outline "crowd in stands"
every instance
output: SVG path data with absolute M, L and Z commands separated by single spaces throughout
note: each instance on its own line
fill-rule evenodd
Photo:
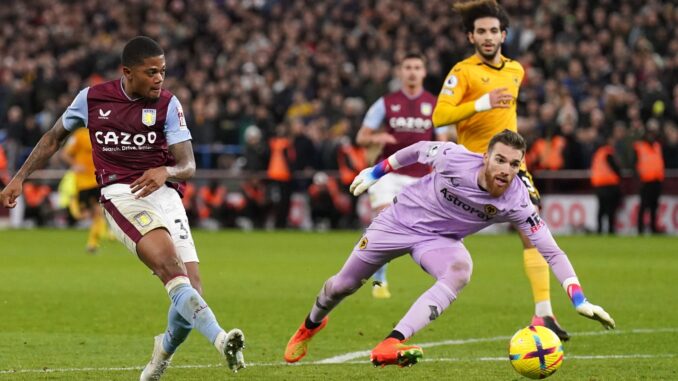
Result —
M 344 0 L 326 1 L 304 0 L 120 0 L 114 4 L 107 1 L 6 0 L 0 10 L 0 143 L 4 149 L 5 171 L 12 174 L 46 129 L 50 128 L 82 87 L 120 76 L 118 52 L 129 38 L 142 33 L 156 39 L 165 49 L 168 70 L 165 84 L 182 102 L 191 130 L 199 168 L 225 169 L 234 174 L 255 173 L 267 175 L 242 185 L 248 201 L 242 210 L 273 203 L 282 208 L 279 217 L 289 208 L 289 193 L 315 185 L 345 191 L 343 178 L 312 177 L 318 171 L 358 170 L 365 162 L 345 163 L 367 107 L 380 96 L 399 87 L 393 66 L 407 51 L 418 50 L 426 56 L 428 73 L 424 87 L 437 94 L 450 67 L 473 52 L 449 1 Z M 500 0 L 511 16 L 511 26 L 503 49 L 504 55 L 520 61 L 527 71 L 519 96 L 519 130 L 529 141 L 528 167 L 532 169 L 589 169 L 594 151 L 607 135 L 616 135 L 621 166 L 630 169 L 634 160 L 632 145 L 648 128 L 658 132 L 667 168 L 678 168 L 678 7 L 673 2 L 652 0 L 549 1 L 525 0 Z M 341 211 L 351 209 L 330 189 L 324 201 L 336 203 Z M 307 180 L 293 181 L 293 173 L 306 173 Z M 261 184 L 266 183 L 264 194 L 253 190 Z

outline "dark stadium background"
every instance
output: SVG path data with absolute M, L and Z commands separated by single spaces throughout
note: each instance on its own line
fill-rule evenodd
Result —
M 321 183 L 337 175 L 339 148 L 352 143 L 367 107 L 381 95 L 398 87 L 394 65 L 408 50 L 420 50 L 427 59 L 426 89 L 437 94 L 450 66 L 472 53 L 449 1 L 287 1 L 283 0 L 165 1 L 33 1 L 3 1 L 0 13 L 0 143 L 6 155 L 6 165 L 0 169 L 5 178 L 18 168 L 44 131 L 50 127 L 82 87 L 119 76 L 119 52 L 126 40 L 141 33 L 157 39 L 166 51 L 168 74 L 165 84 L 182 101 L 192 133 L 199 171 L 194 182 L 195 192 L 186 204 L 196 227 L 265 227 L 278 196 L 267 188 L 267 140 L 282 134 L 293 140 L 296 150 L 294 190 L 289 226 L 308 229 L 328 224 L 310 220 L 308 189 L 312 182 Z M 622 186 L 627 199 L 621 216 L 630 227 L 639 184 L 633 173 L 633 143 L 648 129 L 658 132 L 668 173 L 664 186 L 662 224 L 669 233 L 678 230 L 678 20 L 675 3 L 668 1 L 550 1 L 514 0 L 501 2 L 512 18 L 503 53 L 521 62 L 527 73 L 519 97 L 519 129 L 533 147 L 561 137 L 566 142 L 556 166 L 533 151 L 529 165 L 544 196 L 563 194 L 592 195 L 588 173 L 593 152 L 608 134 L 618 137 L 617 153 L 626 175 Z M 55 157 L 47 169 L 34 175 L 35 182 L 55 188 L 66 166 Z M 224 186 L 223 203 L 206 213 L 200 190 Z M 337 225 L 346 228 L 358 227 L 365 222 L 365 202 L 358 202 L 359 213 L 345 211 Z M 47 225 L 65 226 L 69 220 L 54 202 L 46 201 Z M 566 231 L 587 231 L 586 226 L 570 226 Z M 25 224 L 21 216 L 14 217 L 12 225 Z

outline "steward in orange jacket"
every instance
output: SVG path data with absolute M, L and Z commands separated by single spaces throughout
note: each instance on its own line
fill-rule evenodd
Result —
M 614 142 L 611 137 L 607 144 L 600 147 L 594 154 L 591 167 L 591 182 L 597 196 L 599 205 L 597 216 L 597 230 L 599 234 L 603 233 L 603 221 L 607 216 L 608 232 L 615 235 L 616 212 L 620 204 L 622 195 L 620 186 L 621 180 L 621 175 L 620 170 L 614 155 L 615 154 L 613 146 Z

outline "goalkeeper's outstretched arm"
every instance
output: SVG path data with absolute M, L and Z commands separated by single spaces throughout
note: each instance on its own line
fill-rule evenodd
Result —
M 590 303 L 586 298 L 579 281 L 567 255 L 559 248 L 546 224 L 540 217 L 536 209 L 522 208 L 517 211 L 514 217 L 514 221 L 532 242 L 542 255 L 550 267 L 554 275 L 560 282 L 562 286 L 567 293 L 574 307 L 579 314 L 583 316 L 600 322 L 605 329 L 615 329 L 615 322 L 611 316 L 601 307 Z M 529 202 L 529 195 L 526 194 L 524 202 Z
M 430 165 L 433 163 L 433 155 L 429 154 L 434 150 L 438 150 L 443 145 L 457 145 L 451 142 L 429 141 L 420 141 L 396 152 L 384 160 L 372 167 L 364 169 L 354 180 L 350 187 L 350 192 L 357 196 L 364 192 L 380 178 L 390 172 L 416 163 L 420 163 Z

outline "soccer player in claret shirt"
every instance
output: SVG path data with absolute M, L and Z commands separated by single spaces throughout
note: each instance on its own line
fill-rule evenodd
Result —
M 156 42 L 147 37 L 140 36 L 132 39 L 125 46 L 122 53 L 123 77 L 118 79 L 86 88 L 79 93 L 64 114 L 41 139 L 10 183 L 0 194 L 0 202 L 6 207 L 14 207 L 22 189 L 22 183 L 34 170 L 41 167 L 59 148 L 72 130 L 83 126 L 87 127 L 92 144 L 97 180 L 101 188 L 101 199 L 106 217 L 118 239 L 161 279 L 171 300 L 167 331 L 163 334 L 156 336 L 151 360 L 141 373 L 141 380 L 158 380 L 169 364 L 174 353 L 194 327 L 214 345 L 231 369 L 235 371 L 245 366 L 242 353 L 245 338 L 239 328 L 226 332 L 219 325 L 212 311 L 201 296 L 202 289 L 198 268 L 198 259 L 180 195 L 184 182 L 196 172 L 190 134 L 178 99 L 162 87 L 166 69 L 164 52 Z
M 568 257 L 557 245 L 549 230 L 530 201 L 528 189 L 517 177 L 526 148 L 524 140 L 515 132 L 506 130 L 491 138 L 485 155 L 474 153 L 457 144 L 449 142 L 420 142 L 400 150 L 375 166 L 362 170 L 350 187 L 354 195 L 360 195 L 388 172 L 417 163 L 429 165 L 434 168 L 433 172 L 402 191 L 392 205 L 377 216 L 355 247 L 341 270 L 325 282 L 306 319 L 288 342 L 284 357 L 287 362 L 297 362 L 306 355 L 309 341 L 328 323 L 328 314 L 347 296 L 358 290 L 364 281 L 385 263 L 406 253 L 411 253 L 412 259 L 425 271 L 436 279 L 436 283 L 419 297 L 389 335 L 371 351 L 371 362 L 375 365 L 414 365 L 423 355 L 422 348 L 404 342 L 445 311 L 468 282 L 472 271 L 471 258 L 462 241 L 464 237 L 495 223 L 510 222 L 516 225 L 539 250 L 566 291 L 578 313 L 586 317 L 597 320 L 606 328 L 614 328 L 615 322 L 602 308 L 587 301 Z
M 501 44 L 505 41 L 509 20 L 506 11 L 493 0 L 474 0 L 455 3 L 454 7 L 461 15 L 468 38 L 475 48 L 475 54 L 455 65 L 450 71 L 443 85 L 432 118 L 435 126 L 456 125 L 458 138 L 457 142 L 473 152 L 484 153 L 491 137 L 505 128 L 517 132 L 517 121 L 516 104 L 520 85 L 524 76 L 524 69 L 518 62 L 505 57 L 501 53 Z M 526 236 L 519 231 L 524 248 L 523 253 L 524 267 L 532 288 L 535 311 L 531 324 L 545 326 L 555 332 L 561 340 L 567 341 L 570 337 L 555 319 L 550 300 L 550 283 L 548 266 L 538 251 Z M 518 175 L 530 192 L 532 203 L 540 207 L 540 196 L 523 162 Z
M 398 150 L 420 141 L 445 140 L 447 130 L 443 127 L 434 130 L 431 118 L 436 97 L 424 89 L 423 82 L 426 76 L 425 59 L 420 53 L 410 52 L 403 57 L 399 66 L 399 76 L 403 87 L 399 90 L 381 97 L 368 110 L 356 139 L 357 144 L 370 148 L 382 149 L 377 161 L 381 161 Z M 426 165 L 416 164 L 388 174 L 377 184 L 369 190 L 369 199 L 374 216 L 392 203 L 393 198 L 404 188 L 430 172 L 430 168 Z M 390 294 L 386 277 L 386 264 L 373 277 L 374 282 L 372 292 L 374 298 L 390 298 Z

